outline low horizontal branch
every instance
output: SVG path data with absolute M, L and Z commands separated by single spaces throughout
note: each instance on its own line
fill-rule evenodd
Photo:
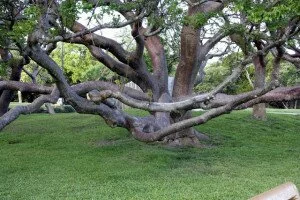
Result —
M 265 94 L 250 101 L 239 106 L 238 109 L 244 109 L 252 106 L 259 103 L 277 102 L 284 101 L 299 100 L 300 98 L 300 84 L 299 86 L 289 87 L 280 87 L 273 90 Z M 247 95 L 247 93 L 240 94 L 236 95 L 232 95 L 222 94 L 218 93 L 215 97 L 206 107 L 206 109 L 216 108 L 217 107 L 222 106 L 230 102 L 234 101 L 234 100 L 243 96 Z
M 122 90 L 123 93 L 134 99 L 147 101 L 150 98 L 145 93 L 129 87 L 125 87 L 121 89 L 120 86 L 110 82 L 100 81 L 86 81 L 88 82 L 81 83 L 71 86 L 74 91 L 78 94 L 80 95 L 84 95 L 90 91 L 95 89 L 102 90 L 110 90 L 114 92 L 118 92 Z M 54 87 L 39 85 L 33 83 L 29 83 L 14 81 L 10 81 L 0 80 L 0 91 L 5 90 L 11 90 L 24 92 L 28 92 L 42 94 L 50 94 L 54 88 Z
M 2 116 L 0 118 L 0 130 L 1 130 L 9 124 L 16 119 L 22 114 L 28 114 L 32 113 L 36 111 L 45 103 L 56 103 L 59 97 L 59 92 L 56 88 L 50 95 L 43 95 L 34 100 L 31 104 L 27 105 L 17 106 L 14 108 L 10 110 Z
M 18 90 L 22 92 L 29 92 L 43 94 L 48 94 L 52 92 L 53 88 L 53 87 L 44 86 L 40 85 L 38 85 L 31 83 L 27 83 L 16 81 L 0 81 L 0 91 L 3 90 Z
M 262 96 L 252 100 L 239 106 L 238 109 L 242 109 L 247 108 L 259 103 L 279 102 L 284 101 L 300 100 L 300 84 L 299 86 L 289 87 L 283 87 L 277 88 L 274 90 Z
M 169 135 L 197 125 L 203 124 L 207 122 L 209 120 L 216 117 L 229 112 L 236 108 L 239 105 L 249 101 L 256 98 L 258 96 L 260 96 L 266 93 L 272 89 L 272 85 L 262 89 L 258 89 L 250 92 L 246 95 L 245 96 L 241 96 L 230 102 L 224 105 L 217 108 L 214 108 L 204 113 L 199 116 L 190 118 L 179 122 L 177 122 L 167 127 L 152 133 L 146 133 L 140 130 L 140 127 L 138 127 L 132 126 L 131 129 L 133 136 L 138 140 L 145 142 L 152 142 L 160 140 Z
M 102 91 L 92 91 L 88 93 L 90 100 L 94 101 L 95 102 L 101 102 L 108 98 L 114 98 L 131 107 L 145 110 L 150 111 L 169 112 L 179 110 L 188 110 L 200 107 L 200 103 L 207 101 L 213 98 L 213 96 L 210 96 L 206 94 L 202 94 L 195 96 L 189 98 L 189 99 L 171 103 L 162 103 L 146 101 L 137 100 L 130 97 L 120 92 L 114 92 L 110 90 L 106 90 Z

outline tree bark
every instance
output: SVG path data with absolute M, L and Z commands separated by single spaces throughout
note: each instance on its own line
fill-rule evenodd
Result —
M 181 37 L 181 56 L 179 64 L 176 73 L 174 83 L 173 97 L 176 99 L 186 96 L 191 95 L 193 91 L 194 81 L 198 72 L 198 68 L 195 66 L 199 64 L 198 56 L 199 48 L 200 48 L 199 41 L 199 30 L 194 28 L 191 26 L 184 26 L 182 30 Z M 180 146 L 195 145 L 199 144 L 198 140 L 194 134 L 194 128 L 188 128 L 188 129 L 176 133 L 176 134 L 172 135 L 168 138 L 168 142 L 172 145 Z M 191 117 L 191 111 L 178 115 L 173 115 L 173 121 L 176 122 L 181 121 L 187 119 Z
M 265 62 L 263 56 L 256 56 L 253 61 L 255 68 L 255 78 L 254 85 L 255 89 L 263 88 L 265 87 L 265 83 L 266 69 Z M 253 106 L 253 112 L 252 114 L 255 119 L 264 120 L 266 120 L 266 104 L 264 103 L 260 103 Z
M 100 24 L 90 29 L 77 22 L 71 23 L 62 23 L 60 13 L 61 0 L 55 3 L 41 1 L 31 2 L 41 7 L 40 19 L 33 33 L 29 34 L 25 44 L 16 44 L 11 40 L 10 48 L 18 47 L 20 51 L 20 56 L 33 60 L 50 74 L 57 84 L 52 89 L 32 84 L 10 81 L 0 81 L 0 105 L 4 114 L 0 119 L 0 130 L 22 114 L 28 114 L 36 110 L 46 103 L 55 103 L 59 97 L 64 97 L 66 101 L 72 105 L 77 112 L 99 115 L 111 126 L 118 126 L 128 129 L 137 140 L 144 142 L 150 142 L 163 141 L 170 145 L 179 146 L 197 146 L 201 140 L 208 138 L 195 131 L 192 127 L 205 123 L 209 120 L 236 109 L 252 106 L 259 103 L 277 100 L 292 100 L 300 98 L 300 87 L 292 88 L 279 88 L 272 90 L 279 85 L 273 80 L 266 88 L 265 83 L 265 63 L 264 58 L 272 48 L 278 48 L 298 34 L 299 19 L 291 20 L 287 27 L 282 27 L 284 34 L 278 35 L 278 39 L 269 34 L 259 34 L 261 25 L 252 24 L 246 19 L 249 14 L 232 10 L 228 0 L 219 0 L 185 0 L 188 4 L 188 12 L 181 30 L 181 47 L 180 56 L 175 78 L 172 96 L 168 90 L 168 65 L 163 43 L 157 34 L 162 30 L 160 20 L 147 20 L 147 24 L 142 18 L 157 16 L 165 17 L 169 9 L 164 9 L 162 4 L 158 1 L 146 1 L 136 7 L 126 6 L 129 1 L 109 0 L 99 1 L 91 1 L 94 7 L 106 6 L 114 4 L 111 8 L 123 15 L 128 22 L 118 24 L 114 20 L 110 23 Z M 101 81 L 87 82 L 71 86 L 60 67 L 49 55 L 58 41 L 81 44 L 87 47 L 94 58 L 119 75 L 124 77 L 140 86 L 142 93 L 116 84 Z M 201 75 L 208 59 L 212 58 L 210 52 L 217 43 L 226 41 L 220 41 L 230 33 L 231 40 L 242 49 L 246 58 L 235 67 L 230 75 L 211 91 L 205 94 L 193 95 L 193 89 L 199 69 Z M 256 76 L 255 86 L 256 90 L 235 95 L 220 94 L 225 87 L 236 79 L 248 65 L 253 62 L 255 66 Z M 132 38 L 136 44 L 136 48 L 131 51 L 125 49 L 122 44 L 112 39 L 96 34 L 96 31 L 106 27 L 120 28 L 131 24 L 132 32 Z M 30 92 L 47 94 L 38 97 L 32 104 L 19 106 L 6 112 L 14 91 L 26 91 L 26 89 Z M 133 116 L 121 110 L 111 102 L 109 98 L 115 98 L 128 105 L 148 111 L 150 115 L 145 117 Z M 14 63 L 11 68 L 20 70 L 11 74 L 11 80 L 19 80 L 22 66 L 26 64 L 25 62 Z M 145 47 L 148 51 L 152 62 L 153 74 L 149 71 L 143 56 Z M 0 48 L 0 54 L 4 62 L 11 60 L 12 56 L 7 50 Z M 199 116 L 192 117 L 192 112 L 194 108 L 210 109 Z M 266 109 L 256 105 L 253 110 L 259 114 L 255 117 L 264 118 L 265 114 L 260 112 Z M 223 15 L 210 15 L 214 12 L 219 11 L 225 6 L 229 6 L 230 13 L 227 8 Z M 299 63 L 292 56 L 285 59 L 293 63 Z M 54 35 L 48 33 L 53 28 L 59 32 Z M 61 25 L 73 26 L 68 29 L 61 30 Z M 259 35 L 262 35 L 264 43 L 259 41 Z M 240 16 L 241 24 L 238 23 L 236 16 Z M 36 74 L 27 73 L 32 75 L 34 83 Z M 85 99 L 87 93 L 89 93 L 90 100 Z M 271 32 L 268 27 L 264 26 L 267 31 Z M 225 23 L 219 18 L 224 17 Z M 165 18 L 167 22 L 174 22 Z M 281 57 L 277 55 L 279 63 Z M 214 25 L 210 26 L 210 20 Z M 252 38 L 253 29 L 255 33 Z
M 0 98 L 0 116 L 4 115 L 8 110 L 10 102 L 11 102 L 13 98 L 14 92 L 13 90 L 4 90 L 1 95 Z M 12 70 L 10 78 L 10 80 L 17 81 L 19 81 L 21 76 L 22 68 L 23 66 L 18 63 L 20 62 L 17 62 L 16 65 L 14 65 L 12 66 Z
M 173 98 L 176 100 L 186 96 L 192 95 L 193 91 L 194 84 L 201 64 L 205 58 L 201 53 L 201 48 L 199 39 L 200 37 L 200 28 L 189 25 L 184 25 L 181 32 L 181 50 L 180 61 L 177 67 L 174 83 L 173 94 Z M 170 139 L 174 145 L 181 145 L 188 146 L 186 145 L 199 146 L 199 140 L 195 133 L 197 133 L 194 128 L 189 128 L 173 135 Z M 223 7 L 222 3 L 218 2 L 208 2 L 202 4 L 198 6 L 190 6 L 188 10 L 188 16 L 195 16 L 198 12 L 203 14 L 215 11 Z M 177 122 L 191 118 L 191 111 L 179 114 L 173 114 L 172 118 L 174 122 Z

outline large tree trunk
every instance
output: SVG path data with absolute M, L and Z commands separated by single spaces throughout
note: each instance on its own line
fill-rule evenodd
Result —
M 195 81 L 197 74 L 202 63 L 204 58 L 201 53 L 201 48 L 199 39 L 200 37 L 200 28 L 189 25 L 184 25 L 181 34 L 181 50 L 180 61 L 178 65 L 175 77 L 174 83 L 173 94 L 173 98 L 176 100 L 180 99 L 186 96 L 192 95 Z M 197 132 L 194 128 L 188 128 L 188 129 L 181 131 L 169 138 L 171 142 L 176 145 L 185 145 L 199 146 L 199 138 L 208 138 Z M 221 8 L 223 6 L 218 2 L 208 2 L 202 4 L 198 6 L 190 6 L 188 10 L 188 16 L 193 16 L 199 13 L 203 14 L 215 11 Z M 172 120 L 175 122 L 181 121 L 190 118 L 192 113 L 189 111 L 184 113 L 178 114 L 172 116 Z
M 152 61 L 153 70 L 153 74 L 157 81 L 159 89 L 156 96 L 159 96 L 158 102 L 165 103 L 171 102 L 172 98 L 169 93 L 168 88 L 168 76 L 167 63 L 165 54 L 163 46 L 158 36 L 148 37 L 145 41 L 145 45 L 148 51 Z M 179 64 L 183 69 L 185 66 L 184 62 L 187 62 L 187 66 L 191 66 L 190 70 L 186 70 L 185 72 L 189 71 L 188 75 L 182 74 L 176 75 L 182 82 L 182 80 L 187 82 L 176 83 L 180 85 L 173 95 L 177 97 L 185 96 L 192 93 L 193 86 L 191 78 L 193 74 L 197 74 L 197 72 L 193 73 L 190 71 L 194 69 L 192 66 L 195 62 L 194 60 L 197 56 L 196 52 L 193 52 L 194 49 L 197 49 L 199 32 L 191 27 L 186 26 L 183 30 L 184 35 L 182 39 L 184 47 L 188 45 L 191 45 L 186 49 L 191 51 L 189 52 L 185 52 L 183 58 L 187 59 L 187 61 L 183 61 Z M 185 146 L 190 144 L 190 143 L 194 144 L 198 140 L 189 138 L 194 138 L 193 130 L 191 127 L 190 129 L 174 134 L 164 138 L 163 142 L 169 145 L 183 145 Z M 190 112 L 185 114 L 183 118 L 183 116 L 170 117 L 170 113 L 164 112 L 154 112 L 153 115 L 158 126 L 163 129 L 163 128 L 167 127 L 174 122 L 183 120 L 190 117 Z M 186 78 L 187 75 L 190 78 Z
M 198 65 L 199 61 L 198 60 L 198 53 L 200 45 L 199 44 L 199 30 L 195 29 L 190 26 L 185 26 L 182 31 L 181 38 L 181 57 L 179 65 L 178 65 L 175 77 L 173 95 L 174 99 L 179 99 L 182 97 L 190 95 L 193 93 L 194 80 L 195 80 L 198 70 L 198 68 L 194 65 Z M 184 146 L 189 145 L 198 145 L 199 143 L 198 139 L 195 137 L 193 128 L 190 128 L 183 131 L 181 131 L 170 137 L 169 138 L 169 142 L 174 145 Z M 187 112 L 180 115 L 173 115 L 173 121 L 177 122 L 191 117 L 191 112 Z
M 181 50 L 180 61 L 178 65 L 174 81 L 173 96 L 174 99 L 179 99 L 186 96 L 191 95 L 193 91 L 194 82 L 198 71 L 199 61 L 199 51 L 200 47 L 199 38 L 200 33 L 199 29 L 195 28 L 190 25 L 187 25 L 183 27 L 181 34 Z M 167 138 L 172 145 L 184 146 L 189 145 L 197 145 L 200 143 L 194 133 L 194 128 L 190 128 L 179 132 Z M 191 116 L 191 111 L 179 114 L 175 114 L 172 116 L 172 120 L 175 122 L 190 118 Z M 197 12 L 194 8 L 190 8 L 188 15 L 190 16 Z
M 265 86 L 265 79 L 266 69 L 265 62 L 263 56 L 257 56 L 254 58 L 255 74 L 255 78 L 254 85 L 255 89 L 262 88 L 266 87 Z M 252 114 L 254 118 L 261 120 L 266 120 L 266 104 L 264 103 L 260 103 L 253 106 L 253 112 Z

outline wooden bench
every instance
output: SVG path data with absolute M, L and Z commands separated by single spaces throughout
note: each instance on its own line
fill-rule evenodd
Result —
M 251 200 L 300 200 L 300 196 L 297 187 L 293 183 L 289 182 L 284 184 L 270 190 L 254 197 L 252 198 L 249 199 Z

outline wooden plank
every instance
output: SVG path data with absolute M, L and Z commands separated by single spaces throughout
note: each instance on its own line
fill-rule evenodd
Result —
M 297 188 L 293 183 L 289 182 L 284 184 L 270 190 L 254 197 L 249 200 L 300 200 L 300 198 L 299 193 Z

